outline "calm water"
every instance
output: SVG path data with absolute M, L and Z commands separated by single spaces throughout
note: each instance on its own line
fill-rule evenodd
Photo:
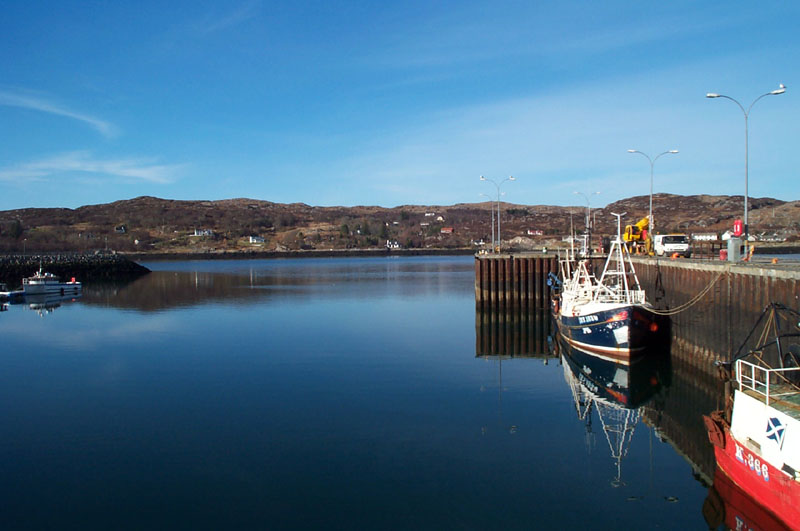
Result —
M 474 313 L 473 258 L 399 258 L 149 263 L 152 274 L 125 286 L 88 286 L 82 299 L 44 310 L 16 304 L 0 314 L 0 500 L 0 528 L 344 528 L 707 529 L 701 510 L 708 490 L 699 479 L 704 467 L 681 456 L 696 451 L 707 457 L 703 441 L 683 443 L 664 433 L 704 433 L 697 409 L 708 409 L 702 393 L 689 386 L 676 363 L 658 368 L 658 383 L 639 409 L 614 408 L 590 398 L 548 338 L 515 338 L 514 345 L 533 345 L 540 352 L 483 352 L 487 334 L 542 334 L 549 326 L 499 328 Z M 611 420 L 626 417 L 630 430 L 615 432 Z M 625 433 L 622 446 L 612 450 L 614 433 Z

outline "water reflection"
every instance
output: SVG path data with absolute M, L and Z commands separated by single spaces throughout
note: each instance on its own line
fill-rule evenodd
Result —
M 486 322 L 503 325 L 483 330 L 472 306 L 474 276 L 472 258 L 460 262 L 329 262 L 330 272 L 307 261 L 297 266 L 230 264 L 230 274 L 201 265 L 185 271 L 159 270 L 147 282 L 98 288 L 94 301 L 64 304 L 46 320 L 15 307 L 0 316 L 0 334 L 4 341 L 0 375 L 0 430 L 0 464 L 4 471 L 2 528 L 91 527 L 115 518 L 137 528 L 152 527 L 156 514 L 162 527 L 275 528 L 321 527 L 346 528 L 636 528 L 656 514 L 673 528 L 694 529 L 704 525 L 700 508 L 707 489 L 693 480 L 679 453 L 650 437 L 652 453 L 648 453 L 648 436 L 667 430 L 644 430 L 648 408 L 662 412 L 665 425 L 693 424 L 691 402 L 676 392 L 676 378 L 644 404 L 623 465 L 625 487 L 611 488 L 611 453 L 594 412 L 597 447 L 593 455 L 584 450 L 584 424 L 576 420 L 572 396 L 547 338 L 553 334 L 545 315 L 485 316 Z M 497 338 L 494 350 L 474 351 L 481 343 L 473 334 Z M 329 280 L 316 285 L 305 267 Z M 524 356 L 543 355 L 548 364 Z M 163 288 L 163 293 L 135 293 Z
M 516 310 L 492 311 L 478 309 L 476 313 L 476 357 L 528 357 L 550 359 L 558 359 L 553 342 L 553 323 L 548 311 L 532 312 L 520 309 Z
M 652 429 L 652 434 L 658 441 L 668 444 L 689 464 L 691 473 L 698 482 L 707 488 L 712 484 L 716 466 L 713 449 L 709 443 L 701 415 L 720 407 L 724 400 L 723 383 L 716 373 L 705 365 L 723 353 L 709 354 L 707 346 L 698 346 L 698 338 L 721 334 L 702 325 L 698 330 L 684 326 L 672 332 L 684 338 L 659 348 L 628 366 L 603 360 L 571 347 L 559 339 L 548 311 L 537 314 L 491 313 L 476 311 L 476 356 L 494 358 L 532 357 L 557 358 L 563 365 L 565 380 L 572 394 L 576 416 L 585 424 L 586 444 L 591 447 L 599 436 L 604 439 L 617 471 L 611 482 L 618 486 L 626 483 L 621 468 L 637 425 L 643 423 Z
M 623 485 L 622 472 L 622 460 L 627 454 L 633 434 L 641 415 L 640 407 L 650 400 L 658 393 L 670 385 L 671 375 L 669 352 L 662 350 L 652 350 L 628 365 L 600 358 L 582 350 L 573 347 L 559 338 L 559 343 L 564 372 L 564 378 L 571 390 L 578 418 L 585 423 L 587 442 L 596 434 L 593 425 L 593 411 L 600 421 L 602 432 L 608 444 L 616 469 L 616 475 L 610 483 L 614 486 Z
M 26 295 L 21 303 L 30 310 L 37 312 L 40 316 L 44 316 L 53 312 L 63 304 L 68 303 L 75 302 L 81 299 L 81 294 L 75 295 L 45 294 L 38 294 L 36 295 Z
M 281 301 L 290 298 L 294 301 L 306 299 L 311 300 L 322 298 L 341 300 L 356 297 L 408 297 L 449 292 L 455 288 L 471 287 L 472 276 L 460 275 L 472 271 L 473 263 L 470 257 L 406 257 L 397 259 L 375 258 L 323 260 L 314 259 L 184 262 L 159 262 L 146 264 L 153 272 L 130 283 L 102 284 L 92 283 L 84 286 L 84 303 L 141 311 L 156 311 L 216 304 L 247 306 Z
M 726 529 L 737 530 L 761 530 L 787 531 L 792 529 L 774 515 L 752 499 L 749 494 L 732 481 L 723 471 L 717 468 L 715 472 L 712 485 L 703 504 L 703 516 L 710 529 L 717 529 L 724 525 Z

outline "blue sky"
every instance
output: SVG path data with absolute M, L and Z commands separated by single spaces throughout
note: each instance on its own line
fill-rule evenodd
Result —
M 574 192 L 602 192 L 592 198 L 592 207 L 650 192 L 648 160 L 626 150 L 634 148 L 653 155 L 675 148 L 680 154 L 661 157 L 655 165 L 655 191 L 682 194 L 744 194 L 744 116 L 731 100 L 704 98 L 707 92 L 725 93 L 746 105 L 784 82 L 787 93 L 759 100 L 750 116 L 750 196 L 800 200 L 799 100 L 800 4 L 792 2 L 598 2 L 594 1 L 514 2 L 277 2 L 250 0 L 227 2 L 36 2 L 4 1 L 0 22 L 0 210 L 28 207 L 74 207 L 148 195 L 174 199 L 221 199 L 239 197 L 317 205 L 444 205 L 485 200 L 480 194 L 497 192 L 480 175 L 499 180 L 513 174 L 517 181 L 503 185 L 506 201 L 523 204 L 582 205 L 586 201 Z

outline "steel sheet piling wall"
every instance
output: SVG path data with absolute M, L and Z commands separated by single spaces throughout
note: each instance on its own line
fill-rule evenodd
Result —
M 674 310 L 692 301 L 699 293 L 708 288 L 707 292 L 690 307 L 672 316 L 673 344 L 686 352 L 692 352 L 689 363 L 708 371 L 716 360 L 727 361 L 747 337 L 765 306 L 774 301 L 800 312 L 800 267 L 785 265 L 755 264 L 734 264 L 723 262 L 659 259 L 650 257 L 634 258 L 637 275 L 650 300 L 657 309 Z M 550 290 L 547 284 L 548 272 L 558 273 L 558 261 L 555 255 L 527 253 L 518 255 L 506 254 L 477 256 L 475 262 L 476 308 L 483 312 L 514 312 L 515 319 L 549 309 Z M 593 259 L 592 264 L 597 272 L 603 267 L 601 259 Z M 514 351 L 527 349 L 517 345 Z
M 637 273 L 650 301 L 659 309 L 675 309 L 690 302 L 700 293 L 708 288 L 707 292 L 690 307 L 672 316 L 673 344 L 678 344 L 683 351 L 692 352 L 691 363 L 706 370 L 716 361 L 728 361 L 750 333 L 765 307 L 773 301 L 796 310 L 800 310 L 800 268 L 787 265 L 776 266 L 751 263 L 736 264 L 647 258 L 633 258 Z
M 475 262 L 475 281 L 476 307 L 485 310 L 491 309 L 498 310 L 508 308 L 533 310 L 538 309 L 545 309 L 549 307 L 549 289 L 546 284 L 548 272 L 557 272 L 557 256 L 545 254 L 502 255 L 485 255 L 477 256 Z

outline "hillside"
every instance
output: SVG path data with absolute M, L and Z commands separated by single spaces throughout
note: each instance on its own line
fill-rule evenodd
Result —
M 383 247 L 387 240 L 397 241 L 402 248 L 473 248 L 473 241 L 491 240 L 490 203 L 429 206 L 409 205 L 391 208 L 371 206 L 343 207 L 313 207 L 302 203 L 282 204 L 250 199 L 236 199 L 212 201 L 181 201 L 147 197 L 76 208 L 29 208 L 0 212 L 0 252 L 11 252 L 112 250 L 165 253 L 240 251 L 247 250 L 354 249 Z M 720 233 L 731 227 L 742 211 L 742 196 L 682 196 L 657 193 L 654 197 L 654 217 L 657 231 L 704 232 Z M 576 227 L 584 224 L 585 208 L 501 203 L 501 227 L 503 239 L 525 246 L 552 244 L 568 233 L 571 220 Z M 768 198 L 750 198 L 750 232 L 764 237 L 796 240 L 800 225 L 800 201 L 786 202 Z M 647 215 L 650 196 L 636 196 L 592 210 L 596 234 L 611 234 L 614 230 L 613 212 L 626 214 L 624 222 L 632 223 Z M 541 235 L 529 236 L 529 231 L 541 231 Z M 258 237 L 252 244 L 250 236 Z

